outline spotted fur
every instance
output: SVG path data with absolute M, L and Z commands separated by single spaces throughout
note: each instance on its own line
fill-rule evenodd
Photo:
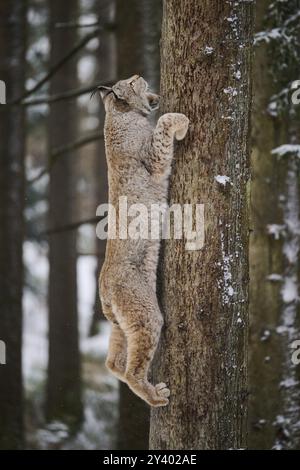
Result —
M 112 324 L 112 328 L 106 365 L 119 380 L 126 382 L 132 391 L 152 406 L 164 406 L 168 404 L 169 390 L 164 382 L 153 386 L 148 380 L 148 373 L 159 339 L 163 321 L 156 295 L 156 273 L 159 249 L 159 240 L 108 239 L 105 259 L 99 282 L 101 300 L 104 314 Z M 99 87 L 106 111 L 104 131 L 109 185 L 109 201 L 118 210 L 120 196 L 127 196 L 129 205 L 135 203 L 143 203 L 150 209 L 152 203 L 166 203 L 168 184 L 174 150 L 174 138 L 180 140 L 184 138 L 188 129 L 189 121 L 185 115 L 177 113 L 168 113 L 161 116 L 154 128 L 150 121 L 149 115 L 154 107 L 158 106 L 159 96 L 148 91 L 148 85 L 142 77 L 134 76 L 129 79 L 120 81 L 111 88 Z

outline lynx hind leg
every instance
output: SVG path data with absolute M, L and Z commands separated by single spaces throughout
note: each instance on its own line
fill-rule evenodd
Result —
M 126 364 L 126 339 L 124 334 L 117 322 L 116 317 L 111 307 L 111 303 L 106 301 L 102 295 L 100 297 L 102 308 L 103 313 L 107 320 L 111 323 L 112 327 L 109 343 L 108 353 L 106 361 L 106 367 L 120 380 L 124 381 L 124 376 Z
M 108 353 L 106 361 L 106 366 L 120 381 L 126 382 L 125 378 L 124 378 L 126 366 L 126 339 L 124 334 L 120 327 L 116 324 L 112 324 L 112 329 L 109 341 L 109 346 Z
M 150 405 L 155 407 L 166 406 L 169 402 L 168 397 L 170 393 L 165 383 L 161 383 L 154 386 L 148 381 L 148 374 L 149 368 L 159 341 L 160 333 L 163 321 L 154 293 L 150 289 L 139 277 L 135 285 L 137 287 L 130 289 L 130 285 L 120 291 L 117 300 L 117 309 L 119 313 L 118 320 L 127 340 L 127 361 L 125 375 L 126 382 L 133 392 L 145 401 Z
M 149 382 L 147 377 L 149 368 L 157 346 L 159 338 L 160 327 L 154 329 L 150 328 L 142 328 L 139 332 L 133 333 L 129 333 L 128 340 L 128 346 L 127 365 L 125 375 L 127 383 L 133 392 L 148 403 L 149 405 L 154 407 L 165 406 L 169 403 L 168 399 L 170 392 L 165 383 L 159 383 L 154 386 Z

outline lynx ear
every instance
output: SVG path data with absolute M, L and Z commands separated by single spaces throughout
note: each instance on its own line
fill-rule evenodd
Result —
M 98 90 L 100 94 L 103 101 L 104 101 L 108 94 L 112 92 L 112 88 L 104 86 L 100 86 L 97 88 L 97 92 Z

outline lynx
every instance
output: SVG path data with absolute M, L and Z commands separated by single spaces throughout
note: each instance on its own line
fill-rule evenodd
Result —
M 143 239 L 123 239 L 119 238 L 107 240 L 105 260 L 99 279 L 100 297 L 104 314 L 112 325 L 106 366 L 118 379 L 128 384 L 132 391 L 150 405 L 156 407 L 168 405 L 170 392 L 165 383 L 153 385 L 148 381 L 148 371 L 158 344 L 163 321 L 156 294 L 156 274 L 159 250 L 159 240 Z M 183 113 L 166 113 L 159 118 L 155 127 L 150 123 L 149 116 L 152 110 L 158 108 L 159 96 L 149 91 L 147 82 L 140 76 L 136 75 L 126 80 L 121 80 L 111 87 L 98 87 L 106 111 L 104 131 L 109 187 L 109 202 L 118 211 L 119 196 L 127 196 L 128 204 L 142 203 L 150 208 L 151 203 L 167 203 L 168 182 L 174 150 L 174 138 L 180 140 L 184 138 L 188 130 L 189 120 Z

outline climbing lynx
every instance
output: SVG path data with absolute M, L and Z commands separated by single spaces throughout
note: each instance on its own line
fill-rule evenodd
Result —
M 107 241 L 105 261 L 100 276 L 99 286 L 103 312 L 112 325 L 112 329 L 106 366 L 120 380 L 127 383 L 133 392 L 152 406 L 164 406 L 168 404 L 169 390 L 164 382 L 154 386 L 147 380 L 148 370 L 158 343 L 163 321 L 156 295 L 156 275 L 159 247 L 159 240 L 143 239 L 123 239 L 119 237 Z M 99 87 L 106 112 L 104 131 L 109 185 L 109 201 L 118 212 L 119 196 L 127 196 L 128 205 L 141 202 L 149 209 L 151 204 L 166 203 L 168 183 L 173 155 L 174 136 L 177 140 L 183 139 L 187 132 L 189 121 L 185 115 L 177 113 L 167 113 L 160 117 L 154 129 L 147 117 L 158 105 L 159 96 L 149 92 L 147 83 L 143 78 L 136 75 L 126 80 L 119 81 L 111 88 Z

